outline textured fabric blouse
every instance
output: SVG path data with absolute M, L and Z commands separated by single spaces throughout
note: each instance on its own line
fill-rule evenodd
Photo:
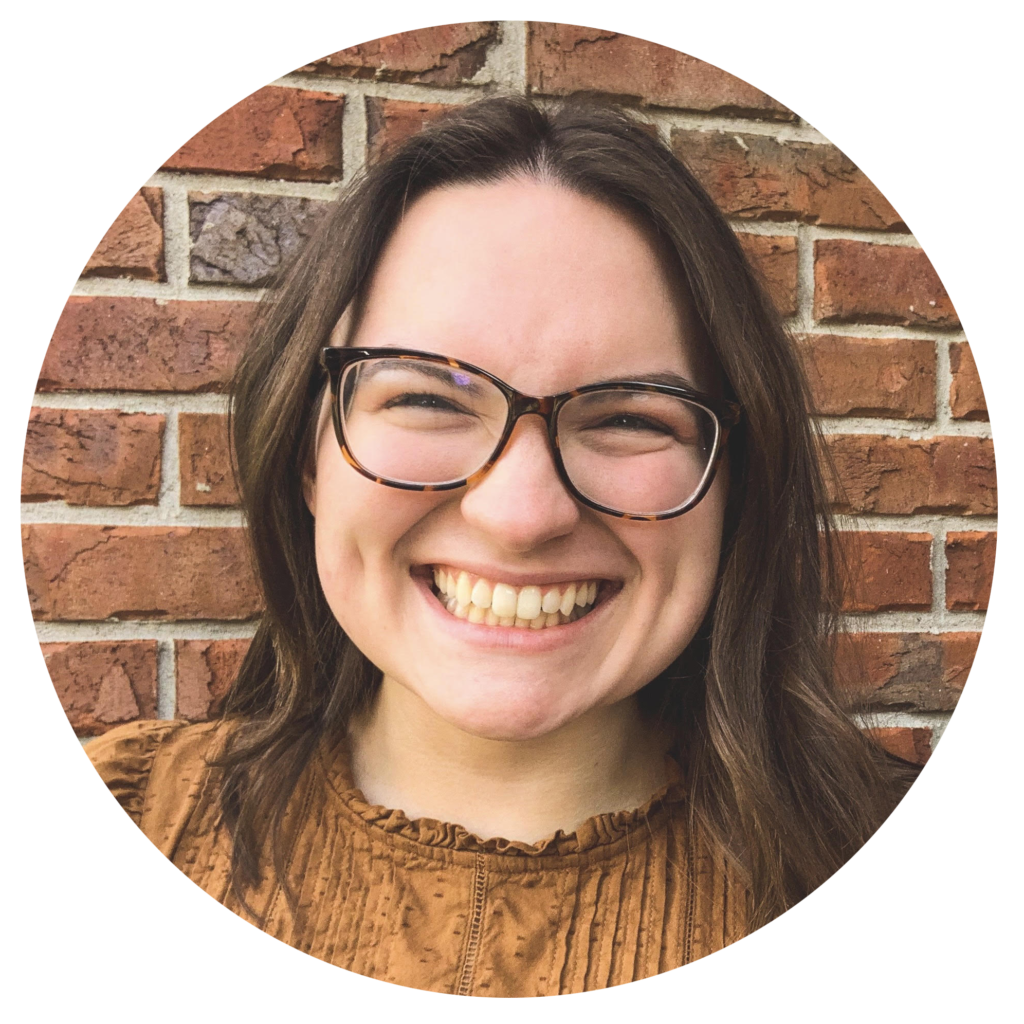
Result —
M 272 871 L 250 901 L 269 934 L 329 963 L 377 979 L 423 989 L 467 995 L 532 996 L 593 990 L 652 976 L 718 950 L 744 934 L 748 891 L 727 860 L 691 840 L 687 833 L 678 767 L 668 785 L 643 808 L 593 817 L 570 834 L 559 832 L 536 844 L 477 838 L 462 827 L 427 819 L 410 820 L 401 812 L 369 804 L 353 782 L 346 754 L 314 757 L 293 796 L 286 819 L 287 877 L 298 899 L 299 915 L 293 914 Z M 253 921 L 229 889 L 230 842 L 219 813 L 216 770 L 207 767 L 207 756 L 217 749 L 222 726 L 176 722 L 139 722 L 117 728 L 89 743 L 86 750 L 111 792 L 154 844 L 196 884 L 238 915 Z

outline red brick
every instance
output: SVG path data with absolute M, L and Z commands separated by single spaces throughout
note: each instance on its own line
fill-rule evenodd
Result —
M 956 633 L 854 633 L 840 635 L 836 661 L 837 683 L 846 696 L 860 707 L 879 707 L 931 711 L 950 711 L 955 708 L 975 655 L 981 634 L 973 632 Z
M 818 415 L 833 416 L 861 415 L 909 419 L 932 419 L 935 415 L 936 352 L 934 342 L 922 339 L 881 339 L 845 337 L 824 334 L 804 336 L 797 340 L 812 395 L 814 410 Z
M 996 477 L 993 447 L 991 439 L 972 437 L 936 437 L 923 440 L 859 434 L 834 434 L 827 437 L 826 442 L 839 475 L 843 493 L 833 496 L 833 510 L 843 513 L 915 514 L 933 512 L 990 515 L 996 514 Z
M 878 532 L 857 532 L 851 531 L 838 534 L 849 571 L 849 584 L 843 608 L 848 612 L 867 612 L 930 609 L 932 604 L 931 550 L 932 536 L 926 533 Z
M 439 85 L 456 85 L 471 79 L 485 64 L 489 47 L 497 38 L 497 22 L 469 22 L 425 28 L 384 37 L 336 52 L 302 67 L 298 71 L 352 79 L 367 79 Z
M 987 610 L 994 569 L 996 546 L 996 533 L 992 531 L 947 532 L 945 553 L 947 561 L 946 582 L 946 607 L 951 610 L 983 611 Z
M 533 22 L 528 25 L 527 60 L 527 83 L 533 93 L 561 96 L 581 89 L 658 106 L 718 113 L 735 113 L 789 120 L 796 116 L 772 97 L 717 67 L 670 48 L 622 34 L 563 24 Z
M 22 536 L 27 584 L 34 617 L 43 620 L 162 619 L 250 619 L 260 612 L 260 604 L 242 528 L 144 527 L 42 524 L 22 526 Z
M 22 480 L 22 501 L 64 500 L 71 504 L 123 506 L 157 501 L 160 482 L 161 452 L 164 416 L 126 413 L 112 410 L 70 410 L 34 407 L 31 414 L 26 440 Z
M 236 676 L 250 643 L 248 639 L 226 640 L 179 640 L 175 642 L 176 662 L 176 717 L 198 722 L 218 717 L 222 713 L 224 700 Z
M 770 296 L 781 316 L 786 317 L 795 316 L 797 309 L 797 278 L 798 270 L 797 239 L 792 236 L 768 236 L 739 232 L 737 237 L 746 255 L 761 275 Z
M 71 725 L 80 736 L 96 736 L 117 725 L 137 719 L 156 718 L 157 684 L 157 645 L 155 640 L 44 643 L 41 647 L 52 681 Z
M 683 160 L 727 216 L 756 220 L 801 220 L 814 224 L 888 230 L 906 230 L 898 214 L 864 174 L 837 147 L 801 142 L 782 142 L 764 135 L 674 129 L 671 135 L 673 150 Z
M 922 249 L 840 239 L 825 239 L 815 242 L 814 283 L 814 317 L 825 322 L 858 322 L 949 328 L 959 327 L 959 321 L 946 291 Z
M 980 378 L 969 344 L 965 342 L 954 342 L 949 344 L 949 359 L 951 375 L 949 398 L 952 416 L 957 419 L 988 420 L 989 416 Z
M 932 729 L 925 727 L 877 727 L 865 730 L 881 747 L 904 760 L 923 766 L 932 754 Z
M 123 277 L 151 281 L 165 281 L 163 221 L 163 191 L 158 188 L 146 187 L 136 194 L 117 218 L 88 261 L 82 273 L 82 277 Z
M 344 96 L 327 93 L 272 86 L 259 90 L 229 109 L 200 131 L 164 164 L 164 169 L 244 175 L 293 180 L 332 181 L 342 177 L 342 123 Z
M 38 391 L 83 390 L 120 390 L 154 392 L 222 391 L 248 338 L 256 304 L 244 302 L 201 302 L 101 297 L 73 297 L 68 300 L 47 351 L 38 384 Z
M 225 414 L 180 413 L 179 418 L 180 502 L 184 506 L 233 506 L 238 504 L 238 496 L 230 463 L 227 418 Z
M 374 97 L 366 97 L 367 132 L 367 160 L 372 161 L 393 149 L 406 139 L 420 131 L 425 125 L 450 110 L 454 109 L 454 105 L 396 100 Z

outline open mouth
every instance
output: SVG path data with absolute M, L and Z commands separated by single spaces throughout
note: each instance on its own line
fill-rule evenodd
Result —
M 451 615 L 471 623 L 512 628 L 539 630 L 574 622 L 592 611 L 606 587 L 606 582 L 595 579 L 540 585 L 515 586 L 503 582 L 490 580 L 450 566 L 434 566 L 432 593 Z

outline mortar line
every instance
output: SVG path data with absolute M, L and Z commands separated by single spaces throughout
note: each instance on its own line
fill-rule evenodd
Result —
M 187 192 L 248 192 L 266 195 L 306 198 L 329 201 L 337 196 L 341 183 L 337 181 L 323 182 L 302 181 L 283 178 L 265 178 L 257 175 L 208 172 L 192 172 L 185 170 L 162 170 L 154 173 L 147 182 L 147 186 L 180 192 L 187 198 Z M 343 119 L 343 147 L 346 126 Z M 349 104 L 344 106 L 347 113 Z
M 168 720 L 176 717 L 176 654 L 174 640 L 163 638 L 157 640 L 157 718 Z
M 850 716 L 860 728 L 885 728 L 889 727 L 906 728 L 928 728 L 932 730 L 932 750 L 938 744 L 953 712 L 949 711 L 909 711 L 882 710 L 857 712 Z
M 526 94 L 525 23 L 516 21 L 501 21 L 498 25 L 498 41 L 488 48 L 487 60 L 471 81 L 473 85 L 484 87 L 491 86 L 490 95 L 496 91 L 505 94 L 522 96 Z
M 200 285 L 157 283 L 124 278 L 87 278 L 78 280 L 69 295 L 87 297 L 116 297 L 148 298 L 165 302 L 169 300 L 250 302 L 256 303 L 263 297 L 263 289 L 229 285 L 206 284 Z
M 735 233 L 773 236 L 798 234 L 800 229 L 806 229 L 811 242 L 813 257 L 813 242 L 819 239 L 838 239 L 899 247 L 920 248 L 919 244 L 914 236 L 907 233 L 894 233 L 880 230 L 840 226 L 828 226 L 816 224 L 789 217 L 775 219 L 768 217 L 753 219 L 727 215 L 726 219 Z
M 670 137 L 673 129 L 712 133 L 770 136 L 783 143 L 800 142 L 818 145 L 832 145 L 826 137 L 808 124 L 779 120 L 752 114 L 748 117 L 691 111 L 665 106 L 639 105 L 639 112 Z
M 170 393 L 85 391 L 87 392 L 41 392 L 34 395 L 33 406 L 40 408 L 103 410 L 166 415 L 173 411 L 194 413 L 223 414 L 228 411 L 229 397 L 222 393 Z
M 835 520 L 840 532 L 928 532 L 934 534 L 941 530 L 996 530 L 998 518 L 994 515 L 973 515 L 949 513 L 927 513 L 905 514 L 866 513 L 858 515 L 836 513 Z
M 950 403 L 950 391 L 952 380 L 949 356 L 949 342 L 945 340 L 936 340 L 936 425 L 947 429 L 951 425 L 965 422 L 953 419 Z M 983 422 L 989 427 L 989 436 L 991 436 L 990 424 L 985 421 L 974 421 Z
M 62 501 L 26 502 L 21 505 L 21 522 L 26 525 L 87 525 L 116 528 L 123 527 L 177 527 L 242 528 L 245 524 L 242 509 L 235 507 L 198 506 L 183 506 L 175 503 L 178 493 L 178 480 L 167 485 L 174 498 L 161 496 L 161 504 L 121 506 L 77 506 Z
M 500 94 L 501 90 L 494 88 L 493 83 L 474 84 L 470 83 L 447 87 L 424 83 L 403 83 L 373 79 L 336 78 L 305 73 L 293 72 L 269 84 L 274 86 L 318 91 L 345 96 L 347 104 L 349 97 L 372 97 L 410 101 L 418 103 L 455 104 L 467 104 L 488 95 Z
M 343 175 L 341 187 L 347 187 L 365 167 L 368 148 L 368 129 L 366 111 L 366 101 L 363 97 L 346 95 L 343 112 L 342 127 L 342 165 Z
M 933 531 L 933 537 L 931 555 L 931 565 L 933 600 L 933 611 L 937 614 L 942 615 L 946 613 L 946 575 L 948 564 L 946 553 L 947 535 L 950 528 L 949 524 L 942 524 Z M 964 529 L 957 524 L 952 530 Z M 994 516 L 991 528 L 995 527 Z
M 165 207 L 165 229 L 164 233 L 165 255 L 165 263 L 167 270 L 167 284 L 174 293 L 179 294 L 188 286 L 189 276 L 190 232 L 189 222 L 188 187 L 184 182 L 175 182 L 162 185 Z
M 178 410 L 171 407 L 165 414 L 165 423 L 161 451 L 161 469 L 157 508 L 162 515 L 174 519 L 180 511 L 180 462 Z
M 813 299 L 814 295 L 814 262 L 813 239 L 808 224 L 794 224 L 794 230 L 797 240 L 797 260 L 796 315 L 793 319 L 795 330 L 805 333 L 812 331 L 814 324 Z
M 257 628 L 257 621 L 181 620 L 162 621 L 125 619 L 121 620 L 46 622 L 35 622 L 36 633 L 39 643 L 64 642 L 127 642 L 141 640 L 173 641 L 177 639 L 186 640 L 236 640 L 251 639 Z
M 947 422 L 891 419 L 859 416 L 853 417 L 822 417 L 815 417 L 815 421 L 822 432 L 828 435 L 851 434 L 865 434 L 896 437 L 917 440 L 929 440 L 941 437 L 970 437 L 988 439 L 992 437 L 991 426 L 987 421 L 951 420 Z

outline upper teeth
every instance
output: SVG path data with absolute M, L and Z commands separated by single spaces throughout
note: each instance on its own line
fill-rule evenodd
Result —
M 541 586 L 527 585 L 519 588 L 503 582 L 495 582 L 460 570 L 439 566 L 434 568 L 434 581 L 440 596 L 450 612 L 471 622 L 493 625 L 539 628 L 561 624 L 581 615 L 594 603 L 598 589 L 597 580 L 579 581 Z

